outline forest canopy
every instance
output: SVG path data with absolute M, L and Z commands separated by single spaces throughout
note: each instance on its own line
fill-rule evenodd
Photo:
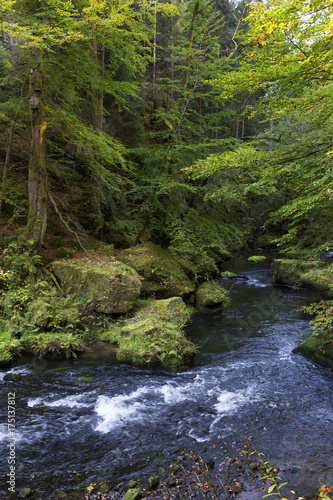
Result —
M 130 0 L 120 1 L 4 0 L 1 5 L 0 78 L 0 115 L 2 171 L 0 194 L 0 211 L 3 230 L 9 234 L 13 224 L 20 224 L 20 239 L 35 252 L 39 252 L 52 233 L 52 224 L 60 225 L 64 234 L 72 234 L 81 241 L 89 235 L 117 246 L 129 246 L 148 238 L 164 246 L 204 248 L 207 240 L 206 228 L 211 227 L 209 238 L 230 250 L 245 247 L 265 231 L 274 230 L 282 248 L 314 251 L 330 249 L 332 239 L 332 124 L 333 0 L 304 2 L 296 0 L 229 4 L 226 0 Z

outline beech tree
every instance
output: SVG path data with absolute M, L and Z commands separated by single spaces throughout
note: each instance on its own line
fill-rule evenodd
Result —
M 333 233 L 332 215 L 333 205 L 332 149 L 333 75 L 333 1 L 315 0 L 305 3 L 298 0 L 270 0 L 266 3 L 258 2 L 252 5 L 248 19 L 249 31 L 243 42 L 244 48 L 239 66 L 211 81 L 220 90 L 222 98 L 229 99 L 237 92 L 260 92 L 262 97 L 255 106 L 247 107 L 247 113 L 253 116 L 260 116 L 268 125 L 266 134 L 254 138 L 254 145 L 241 146 L 221 155 L 213 155 L 189 169 L 190 175 L 196 177 L 210 177 L 226 171 L 239 176 L 239 181 L 243 186 L 243 192 L 250 190 L 266 193 L 281 192 L 288 201 L 272 214 L 273 221 L 288 221 L 288 230 L 279 242 L 284 248 L 324 250 L 332 247 Z
M 117 183 L 119 175 L 112 172 L 114 164 L 126 169 L 123 146 L 111 136 L 102 133 L 103 115 L 103 95 L 110 94 L 119 104 L 124 103 L 126 95 L 135 93 L 136 85 L 129 82 L 118 82 L 114 80 L 119 65 L 127 65 L 134 73 L 145 69 L 148 57 L 149 30 L 143 29 L 142 6 L 148 12 L 145 0 L 115 0 L 111 2 L 90 0 L 75 4 L 70 1 L 54 0 L 41 3 L 36 0 L 6 0 L 1 6 L 2 27 L 3 31 L 2 58 L 7 70 L 23 80 L 28 71 L 30 75 L 30 96 L 31 138 L 29 169 L 29 210 L 25 236 L 34 252 L 38 251 L 42 245 L 45 233 L 47 216 L 47 197 L 54 202 L 48 190 L 46 157 L 48 133 L 56 131 L 71 140 L 71 147 L 81 148 L 85 141 L 85 160 L 93 176 L 110 185 Z M 81 104 L 83 94 L 91 95 L 92 109 L 91 118 L 87 120 Z M 105 51 L 108 51 L 108 68 L 105 67 Z

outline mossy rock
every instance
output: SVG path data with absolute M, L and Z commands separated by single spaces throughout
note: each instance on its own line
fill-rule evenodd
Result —
M 83 299 L 85 306 L 97 312 L 112 314 L 126 313 L 131 310 L 141 291 L 141 281 L 139 276 L 135 270 L 124 264 L 115 260 L 101 259 L 93 261 L 88 259 L 76 259 L 68 261 L 56 261 L 52 263 L 53 271 L 65 292 L 75 294 L 78 299 Z
M 95 382 L 95 378 L 92 376 L 80 376 L 76 378 L 78 379 L 77 380 L 82 382 L 89 383 L 93 383 Z
M 160 480 L 158 476 L 150 476 L 149 479 L 149 487 L 150 489 L 154 489 L 157 488 L 160 482 Z
M 132 488 L 127 491 L 124 498 L 126 500 L 140 500 L 142 497 L 142 493 L 140 488 Z
M 300 280 L 303 285 L 314 289 L 321 293 L 322 296 L 329 299 L 333 299 L 333 265 L 328 265 L 330 266 L 321 267 L 310 270 L 300 276 Z
M 142 288 L 142 295 L 145 296 L 153 295 L 157 298 L 163 299 L 176 296 L 187 297 L 194 289 L 192 284 L 181 267 L 171 253 L 151 242 L 147 242 L 120 252 L 117 256 L 119 260 L 135 269 L 143 279 Z
M 218 275 L 218 269 L 215 263 L 216 257 L 214 258 L 205 251 L 188 242 L 185 246 L 178 247 L 175 243 L 167 249 L 176 260 L 190 280 L 196 280 L 201 277 L 212 277 Z
M 12 372 L 11 373 L 7 373 L 3 378 L 4 382 L 5 381 L 20 382 L 18 381 L 22 380 L 22 375 L 18 373 Z
M 20 497 L 23 498 L 28 498 L 32 496 L 33 494 L 33 490 L 30 488 L 25 488 L 20 491 Z
M 52 493 L 51 496 L 53 499 L 58 500 L 59 500 L 67 498 L 67 495 L 65 491 L 59 489 L 55 489 Z
M 271 271 L 274 279 L 277 283 L 281 283 L 293 285 L 300 285 L 301 281 L 300 279 L 301 275 L 306 273 L 312 269 L 315 269 L 324 264 L 320 261 L 305 261 L 294 259 L 274 259 L 271 266 Z
M 182 330 L 185 323 L 189 321 L 190 316 L 186 306 L 180 297 L 174 297 L 169 299 L 153 300 L 144 302 L 132 318 L 120 322 L 110 329 L 103 332 L 100 336 L 101 340 L 107 340 L 118 343 L 117 360 L 130 363 L 139 366 L 153 366 L 165 368 L 174 371 L 178 371 L 186 368 L 192 364 L 196 351 L 195 347 L 185 336 Z
M 235 273 L 228 271 L 224 271 L 220 273 L 221 277 L 228 278 L 233 278 L 237 276 Z
M 279 283 L 283 283 L 291 285 L 301 285 L 312 288 L 322 294 L 322 296 L 329 299 L 333 298 L 333 265 L 327 265 L 325 262 L 317 260 L 309 261 L 305 261 L 293 259 L 275 259 L 272 264 L 272 274 L 275 281 Z
M 56 258 L 61 259 L 71 259 L 74 257 L 74 253 L 69 249 L 62 246 L 60 246 L 56 251 Z
M 196 293 L 195 301 L 195 305 L 196 309 L 200 312 L 207 313 L 215 313 L 221 311 L 225 309 L 229 303 L 229 298 L 228 293 L 218 282 L 210 281 L 202 284 L 198 289 Z
M 329 331 L 324 331 L 313 333 L 305 342 L 301 343 L 299 347 L 294 350 L 294 352 L 302 353 L 314 359 L 327 365 L 333 366 L 333 330 Z
M 101 252 L 104 258 L 105 257 L 110 258 L 115 256 L 115 250 L 114 245 L 110 244 L 108 245 L 103 245 Z
M 259 256 L 255 255 L 250 257 L 246 260 L 249 262 L 258 262 L 266 260 L 266 257 L 264 256 Z

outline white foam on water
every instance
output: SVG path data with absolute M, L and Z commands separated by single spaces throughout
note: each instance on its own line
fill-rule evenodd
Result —
M 0 426 L 0 442 L 2 442 L 3 441 L 9 437 L 8 434 L 7 426 L 4 424 Z
M 46 399 L 38 398 L 29 399 L 27 403 L 28 407 L 35 407 L 41 405 L 48 407 L 58 407 L 79 408 L 88 407 L 92 405 L 87 400 L 90 393 L 85 393 L 83 394 L 70 395 L 63 398 L 59 398 L 61 399 L 51 401 Z
M 163 395 L 164 403 L 169 404 L 181 402 L 190 399 L 197 400 L 199 395 L 206 391 L 207 382 L 199 373 L 192 382 L 191 381 L 183 385 L 178 385 L 174 382 L 168 382 L 161 387 L 155 391 Z
M 133 392 L 128 395 L 120 395 L 112 397 L 103 396 L 99 396 L 96 404 L 95 411 L 99 417 L 99 421 L 94 430 L 104 433 L 108 432 L 117 426 L 126 424 L 127 421 L 131 420 L 131 421 L 140 419 L 148 408 L 147 402 L 136 401 L 144 396 L 147 396 L 151 389 L 147 387 L 142 387 Z
M 255 383 L 247 388 L 236 392 L 227 391 L 227 390 L 221 392 L 218 397 L 218 402 L 214 406 L 218 414 L 219 415 L 215 418 L 210 427 L 210 432 L 213 432 L 214 426 L 226 416 L 234 414 L 247 404 L 255 402 L 260 400 L 261 396 Z
M 41 405 L 43 401 L 42 398 L 38 397 L 38 398 L 29 399 L 27 402 L 27 406 L 29 407 L 33 407 Z
M 82 400 L 86 400 L 88 395 L 86 394 L 80 394 L 76 395 L 71 395 L 52 402 L 48 402 L 44 404 L 49 407 L 60 407 L 79 408 L 88 407 L 90 406 L 89 402 L 85 401 L 86 402 L 82 402 Z

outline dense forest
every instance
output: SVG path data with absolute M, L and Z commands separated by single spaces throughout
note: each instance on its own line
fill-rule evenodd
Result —
M 77 251 L 89 256 L 89 249 L 99 249 L 98 242 L 117 251 L 150 241 L 180 259 L 187 258 L 194 266 L 191 278 L 198 282 L 214 274 L 217 264 L 239 249 L 277 247 L 310 258 L 332 248 L 332 36 L 332 1 L 288 1 L 247 4 L 215 0 L 133 1 L 94 1 L 88 2 L 5 0 L 1 7 L 1 143 L 2 171 L 0 195 L 0 207 L 3 256 L 2 281 L 4 289 L 17 286 L 31 271 L 55 258 L 74 257 Z M 21 312 L 30 292 L 26 296 L 1 305 L 6 317 L 13 307 Z M 13 269 L 21 269 L 13 279 Z
M 236 254 L 257 262 L 274 253 L 272 268 L 273 281 L 294 290 L 305 286 L 321 294 L 317 300 L 300 308 L 312 321 L 313 333 L 301 350 L 325 364 L 333 365 L 333 243 L 333 0 L 272 0 L 253 2 L 225 0 L 1 0 L 0 13 L 0 366 L 6 368 L 25 354 L 47 360 L 74 360 L 91 346 L 109 346 L 117 362 L 180 373 L 192 367 L 198 348 L 183 332 L 194 314 L 220 313 L 229 305 L 230 297 L 220 280 L 247 279 L 222 268 Z M 265 461 L 271 487 L 267 493 L 285 499 L 276 487 L 279 479 Z M 329 499 L 333 487 L 322 486 L 320 498 Z M 240 487 L 233 485 L 230 495 L 237 494 Z M 91 383 L 84 375 L 80 382 Z

